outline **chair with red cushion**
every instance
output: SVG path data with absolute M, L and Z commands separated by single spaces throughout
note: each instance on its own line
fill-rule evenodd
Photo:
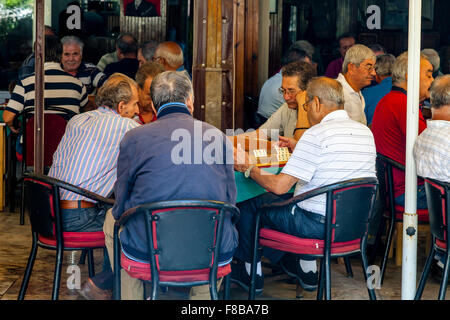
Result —
M 205 200 L 174 200 L 149 203 L 128 210 L 116 221 L 114 229 L 114 273 L 115 277 L 114 294 L 115 299 L 119 300 L 121 296 L 120 283 L 120 269 L 123 268 L 130 276 L 152 284 L 151 299 L 157 299 L 159 285 L 166 286 L 188 287 L 209 284 L 211 297 L 214 301 L 218 299 L 217 284 L 217 278 L 225 277 L 225 299 L 229 294 L 229 281 L 228 276 L 231 271 L 230 263 L 218 267 L 219 249 L 222 236 L 223 221 L 226 215 L 233 219 L 238 217 L 239 211 L 235 206 L 224 202 Z M 121 249 L 118 233 L 120 227 L 135 219 L 139 219 L 145 224 L 148 249 L 148 259 L 149 263 L 132 260 L 126 257 Z
M 399 205 L 395 205 L 393 173 L 394 168 L 398 170 L 405 171 L 405 167 L 399 163 L 377 152 L 377 174 L 380 185 L 380 198 L 384 206 L 384 221 L 389 220 L 389 229 L 386 241 L 386 246 L 382 262 L 381 271 L 381 284 L 383 283 L 388 257 L 393 238 L 394 228 L 397 223 L 402 223 L 403 219 L 404 207 Z M 418 221 L 421 224 L 429 224 L 428 209 L 417 209 Z M 376 242 L 380 241 L 381 235 L 383 231 L 385 224 L 386 223 L 382 223 L 379 229 Z M 397 243 L 397 260 L 402 258 L 401 257 L 400 249 L 401 250 L 402 243 Z M 399 237 L 402 233 L 401 231 Z
M 44 118 L 44 146 L 43 151 L 44 155 L 43 164 L 46 169 L 51 167 L 53 160 L 53 155 L 57 148 L 65 132 L 65 130 L 68 120 L 76 114 L 74 111 L 59 107 L 50 106 L 45 107 Z M 18 180 L 18 184 L 22 181 L 23 175 L 27 171 L 27 167 L 34 166 L 34 108 L 26 108 L 15 117 L 14 121 L 21 121 L 22 135 L 22 151 L 21 164 L 22 178 Z M 22 190 L 20 216 L 20 224 L 23 225 L 24 223 L 25 210 L 24 205 L 24 186 L 22 182 Z
M 435 256 L 436 252 L 439 252 L 445 256 L 445 261 L 443 274 L 442 276 L 438 298 L 440 300 L 444 300 L 447 288 L 450 266 L 450 251 L 447 249 L 450 248 L 450 240 L 448 236 L 450 233 L 450 225 L 448 222 L 450 218 L 450 183 L 443 182 L 428 178 L 425 178 L 425 187 L 429 212 L 430 228 L 432 236 L 432 240 L 430 252 L 427 258 L 421 278 L 419 282 L 418 288 L 416 293 L 415 300 L 420 300 L 429 274 L 430 268 Z
M 33 173 L 25 173 L 24 181 L 26 196 L 29 208 L 29 214 L 32 231 L 32 246 L 18 298 L 20 300 L 24 299 L 36 257 L 38 247 L 52 250 L 56 250 L 56 260 L 53 285 L 52 297 L 53 301 L 58 299 L 63 259 L 63 251 L 84 250 L 88 251 L 89 273 L 90 278 L 95 275 L 94 268 L 93 253 L 93 249 L 100 248 L 105 248 L 104 234 L 103 231 L 91 232 L 65 232 L 62 227 L 62 216 L 59 203 L 60 199 L 59 194 L 60 187 L 96 201 L 105 205 L 111 206 L 114 202 L 112 199 L 104 198 L 86 190 L 56 179 L 41 174 Z
M 331 281 L 330 262 L 331 258 L 346 257 L 360 253 L 363 267 L 364 276 L 367 281 L 368 266 L 366 254 L 366 249 L 368 226 L 372 214 L 378 183 L 376 178 L 358 178 L 335 183 L 306 192 L 283 202 L 262 206 L 255 220 L 255 229 L 253 249 L 253 259 L 251 269 L 251 280 L 249 294 L 249 299 L 253 300 L 255 296 L 255 282 L 258 251 L 262 247 L 267 247 L 282 251 L 317 259 L 321 259 L 317 297 L 318 301 L 323 298 L 325 285 L 325 296 L 327 300 L 331 299 Z M 287 234 L 261 226 L 261 215 L 266 210 L 275 206 L 283 206 L 303 201 L 321 194 L 326 194 L 325 240 L 313 239 L 307 239 Z M 376 299 L 374 289 L 368 287 L 369 296 L 372 301 Z

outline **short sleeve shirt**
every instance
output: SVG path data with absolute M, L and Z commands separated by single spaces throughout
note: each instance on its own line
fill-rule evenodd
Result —
M 279 134 L 286 137 L 293 138 L 297 122 L 297 116 L 298 112 L 296 109 L 292 109 L 288 107 L 287 103 L 285 103 L 263 124 L 258 128 L 268 130 L 267 135 L 273 137 L 278 137 Z M 278 130 L 278 132 L 274 130 Z
M 376 153 L 375 145 L 372 133 L 368 127 L 350 119 L 345 110 L 337 110 L 324 117 L 320 123 L 313 126 L 305 132 L 299 140 L 289 160 L 281 172 L 290 175 L 301 180 L 307 184 L 297 183 L 294 194 L 295 196 L 319 187 L 345 180 L 366 177 L 376 177 L 375 169 Z M 318 214 L 325 215 L 326 201 L 325 195 L 320 195 L 301 202 L 298 207 Z
M 344 107 L 348 114 L 351 119 L 359 122 L 367 126 L 367 121 L 366 116 L 364 111 L 365 107 L 365 101 L 363 96 L 360 91 L 356 92 L 349 84 L 342 73 L 340 73 L 336 80 L 342 84 L 345 102 Z

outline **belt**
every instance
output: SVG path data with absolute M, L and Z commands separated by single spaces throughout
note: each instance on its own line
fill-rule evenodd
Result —
M 315 213 L 304 210 L 303 209 L 303 214 L 310 219 L 314 221 L 319 223 L 324 224 L 326 219 L 325 220 L 325 216 Z
M 82 200 L 75 201 L 65 200 L 60 200 L 60 208 L 63 209 L 73 209 L 86 208 L 95 207 L 96 205 L 96 203 L 86 201 Z

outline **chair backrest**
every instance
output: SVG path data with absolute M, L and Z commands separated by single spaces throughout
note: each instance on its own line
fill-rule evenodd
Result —
M 237 215 L 238 209 L 234 206 L 220 201 L 194 200 L 176 200 L 151 203 L 140 206 L 135 213 L 142 212 L 145 217 L 149 256 L 152 268 L 156 266 L 157 271 L 172 271 L 195 270 L 210 268 L 216 269 L 217 265 L 224 218 L 226 214 Z
M 393 177 L 393 168 L 404 171 L 404 167 L 400 164 L 389 158 L 377 152 L 376 163 L 377 177 L 379 182 L 380 202 L 381 200 L 385 209 L 389 209 L 390 214 L 394 217 L 395 209 L 394 184 Z
M 24 180 L 26 197 L 28 205 L 30 221 L 33 233 L 35 232 L 47 238 L 51 238 L 55 235 L 56 231 L 55 223 L 56 211 L 59 210 L 59 199 L 57 187 L 53 185 L 36 178 L 25 177 Z
M 72 116 L 76 115 L 76 113 L 66 109 L 57 107 L 49 107 L 44 111 L 57 111 L 60 113 L 44 113 L 44 166 L 51 166 L 53 159 L 53 155 L 56 150 L 63 135 L 68 121 Z M 26 166 L 32 166 L 34 163 L 34 108 L 28 108 L 21 113 L 23 117 L 22 120 L 22 128 L 24 128 L 23 143 L 24 148 L 23 151 L 23 161 Z
M 429 216 L 430 228 L 432 235 L 440 240 L 445 241 L 447 240 L 448 225 L 448 221 L 450 212 L 450 183 L 443 182 L 432 179 L 426 178 L 425 181 L 425 186 L 427 201 Z
M 349 180 L 336 185 L 333 189 L 328 191 L 327 209 L 331 215 L 331 242 L 345 242 L 363 238 L 367 234 L 369 221 L 372 217 L 372 215 L 378 183 L 376 178 L 362 178 Z

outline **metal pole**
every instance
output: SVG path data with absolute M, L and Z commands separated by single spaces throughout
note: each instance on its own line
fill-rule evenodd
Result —
M 35 0 L 35 26 L 36 30 L 35 53 L 35 97 L 34 140 L 34 171 L 37 173 L 43 173 L 43 164 L 44 156 L 43 158 L 44 128 L 44 65 L 45 57 L 45 41 L 44 34 L 45 30 L 44 25 L 44 0 Z
M 417 209 L 417 177 L 413 155 L 413 147 L 418 134 L 419 90 L 420 60 L 421 22 L 421 0 L 409 0 L 408 53 L 407 90 L 407 121 L 406 144 L 405 188 L 405 211 L 403 215 L 403 242 L 402 271 L 402 300 L 413 300 L 415 295 L 416 287 L 417 257 L 417 232 L 418 228 Z

